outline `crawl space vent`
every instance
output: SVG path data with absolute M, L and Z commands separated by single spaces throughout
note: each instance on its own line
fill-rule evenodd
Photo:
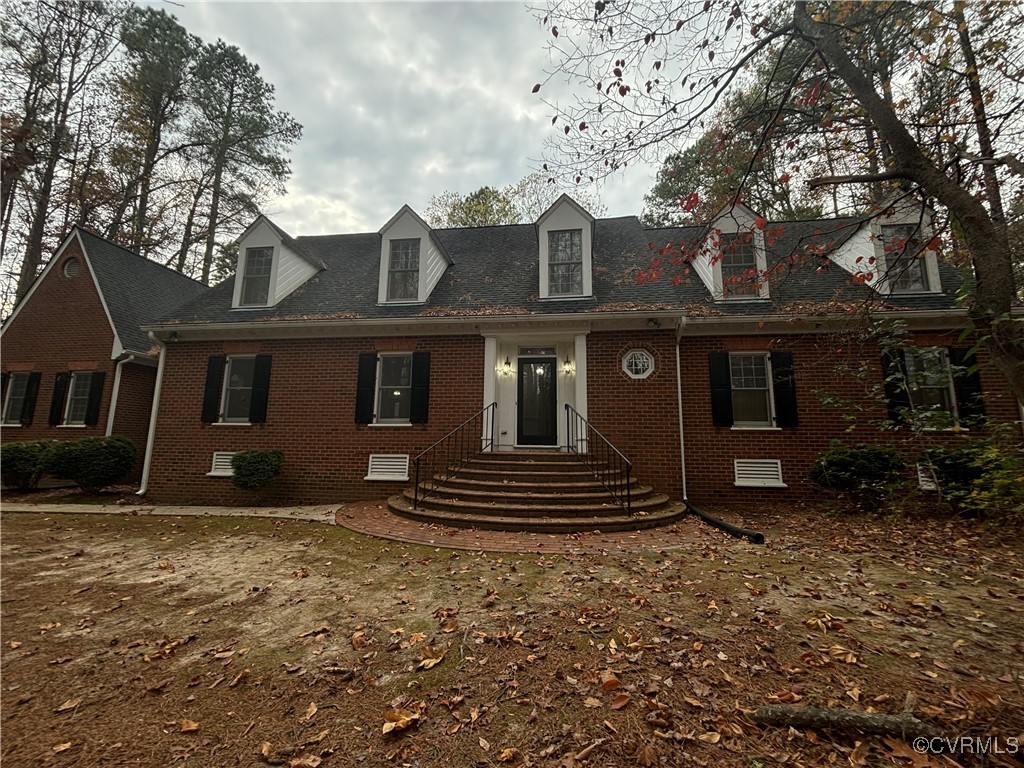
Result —
M 735 459 L 734 464 L 735 480 L 733 485 L 747 487 L 787 487 L 782 479 L 781 461 L 776 459 Z
M 408 481 L 409 456 L 405 454 L 372 454 L 369 458 L 368 473 L 364 480 L 404 481 Z

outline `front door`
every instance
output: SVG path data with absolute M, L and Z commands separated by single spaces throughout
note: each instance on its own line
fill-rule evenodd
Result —
M 557 435 L 557 403 L 556 358 L 520 357 L 518 361 L 518 377 L 517 398 L 518 402 L 517 425 L 517 445 L 557 446 L 558 442 Z

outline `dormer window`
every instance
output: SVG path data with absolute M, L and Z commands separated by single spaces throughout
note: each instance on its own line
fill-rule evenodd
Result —
M 919 237 L 920 227 L 915 224 L 886 224 L 880 226 L 880 235 L 885 257 L 886 271 L 889 281 L 891 293 L 914 293 L 930 291 L 928 273 Z
M 721 264 L 724 297 L 752 296 L 759 297 L 761 289 L 758 274 L 757 258 L 752 233 L 721 234 L 720 245 L 722 255 Z
M 419 275 L 420 243 L 419 239 L 390 240 L 390 253 L 388 273 L 388 285 L 387 300 L 392 301 L 417 300 L 419 293 Z
M 245 262 L 243 272 L 240 306 L 266 306 L 269 300 L 273 258 L 273 247 L 260 247 L 258 248 L 247 248 L 245 252 Z
M 583 270 L 582 229 L 553 231 L 548 233 L 549 253 L 549 296 L 583 296 Z

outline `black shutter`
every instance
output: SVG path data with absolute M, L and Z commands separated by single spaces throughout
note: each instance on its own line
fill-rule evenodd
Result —
M 226 360 L 226 356 L 210 356 L 208 362 L 208 366 L 201 413 L 201 421 L 205 423 L 214 423 L 219 421 L 222 390 L 223 377 Z
M 729 354 L 725 352 L 709 352 L 709 361 L 710 381 L 713 425 L 717 427 L 731 427 L 733 423 L 732 390 Z
M 97 424 L 102 401 L 105 372 L 94 372 L 90 374 L 90 385 L 86 412 L 84 421 L 86 425 L 92 426 Z
M 788 352 L 771 352 L 772 380 L 775 410 L 775 425 L 782 428 L 795 428 L 798 423 L 798 417 L 792 354 Z
M 412 381 L 410 419 L 410 423 L 427 423 L 428 419 L 429 402 L 430 352 L 413 352 L 412 357 L 412 371 L 411 375 Z
M 961 369 L 953 371 L 953 380 L 957 403 L 958 413 L 960 421 L 969 421 L 979 419 L 984 416 L 984 407 L 981 388 L 980 375 L 976 367 L 976 360 L 970 350 L 949 348 L 948 352 L 950 361 L 953 367 Z
M 887 404 L 889 420 L 899 424 L 906 422 L 906 413 L 910 408 L 910 401 L 907 389 L 907 378 L 904 354 L 902 350 L 883 350 L 881 358 L 882 359 L 883 383 Z
M 369 424 L 373 422 L 374 415 L 373 411 L 375 399 L 374 393 L 377 371 L 377 353 L 360 353 L 358 365 L 355 422 L 359 424 Z
M 58 373 L 55 377 L 49 417 L 49 425 L 54 426 L 62 424 L 65 399 L 70 374 L 66 373 Z
M 25 395 L 20 416 L 20 423 L 27 426 L 32 423 L 40 384 L 41 376 L 40 372 L 34 372 L 29 374 Z
M 256 355 L 255 359 L 250 404 L 249 419 L 250 423 L 264 423 L 266 418 L 270 379 L 272 355 Z
M 6 395 L 7 386 L 10 378 L 10 374 L 4 371 L 0 376 L 0 392 Z

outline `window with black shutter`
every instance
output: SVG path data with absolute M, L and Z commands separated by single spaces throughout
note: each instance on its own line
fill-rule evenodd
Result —
M 28 425 L 32 423 L 41 377 L 39 372 L 16 372 L 11 374 L 5 374 L 5 394 L 2 420 L 4 425 Z
M 427 422 L 429 409 L 430 352 L 398 353 L 383 353 L 362 353 L 359 358 L 357 378 L 356 410 L 355 419 L 357 424 L 414 424 Z
M 884 352 L 882 358 L 889 417 L 893 422 L 906 424 L 912 420 L 918 426 L 927 429 L 947 429 L 970 424 L 984 416 L 980 379 L 973 357 L 967 349 L 933 347 L 908 348 Z
M 211 356 L 208 361 L 207 373 L 204 391 L 201 419 L 204 423 L 222 423 L 253 424 L 266 422 L 272 359 L 271 355 L 246 355 L 242 356 Z
M 796 428 L 798 417 L 792 353 L 779 351 L 770 353 L 762 352 L 709 352 L 709 368 L 713 426 L 717 427 L 758 428 Z

